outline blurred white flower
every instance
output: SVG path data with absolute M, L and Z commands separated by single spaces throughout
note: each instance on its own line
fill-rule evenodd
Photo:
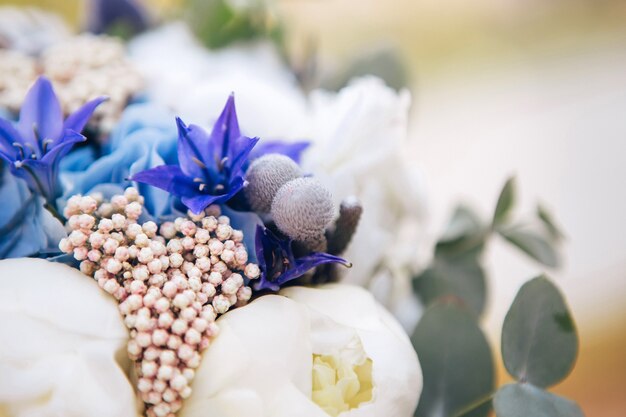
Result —
M 65 265 L 34 259 L 22 259 L 0 261 L 0 382 L 0 415 L 10 417 L 45 417 L 50 416 L 79 417 L 137 417 L 137 409 L 133 389 L 124 372 L 129 366 L 126 351 L 127 331 L 119 314 L 115 300 L 99 288 L 96 282 L 76 270 Z
M 279 417 L 285 416 L 322 417 L 339 414 L 343 417 L 358 417 L 381 416 L 410 417 L 414 411 L 422 389 L 421 371 L 417 357 L 406 335 L 393 317 L 364 290 L 355 286 L 329 285 L 318 288 L 293 287 L 282 290 L 281 295 L 264 296 L 246 306 L 227 313 L 219 319 L 220 334 L 205 353 L 193 383 L 193 392 L 180 413 L 180 417 L 201 417 L 209 413 L 214 417 L 264 416 Z
M 28 7 L 2 6 L 0 9 L 0 47 L 8 48 L 28 54 L 35 55 L 41 52 L 44 48 L 68 37 L 71 33 L 69 28 L 58 15 L 46 12 L 38 8 Z
M 152 99 L 169 107 L 184 120 L 207 127 L 212 125 L 230 94 L 235 93 L 238 114 L 244 133 L 265 139 L 280 138 L 302 139 L 306 125 L 306 99 L 300 90 L 294 76 L 283 63 L 277 51 L 270 42 L 259 42 L 242 44 L 214 51 L 208 50 L 196 40 L 186 25 L 182 23 L 173 23 L 138 37 L 129 44 L 130 59 L 146 79 L 148 95 Z

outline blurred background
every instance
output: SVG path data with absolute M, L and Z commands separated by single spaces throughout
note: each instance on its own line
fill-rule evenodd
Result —
M 537 202 L 543 202 L 552 211 L 567 236 L 564 268 L 549 272 L 566 295 L 579 328 L 581 351 L 575 371 L 554 391 L 578 401 L 587 416 L 622 417 L 626 414 L 626 141 L 626 2 L 605 0 L 349 0 L 279 0 L 272 3 L 266 19 L 280 18 L 284 25 L 276 36 L 283 38 L 285 53 L 307 81 L 307 67 L 316 66 L 316 83 L 334 88 L 343 84 L 349 75 L 374 71 L 395 87 L 406 85 L 414 95 L 407 158 L 423 172 L 429 200 L 432 234 L 441 232 L 455 204 L 463 200 L 487 215 L 494 206 L 501 186 L 509 175 L 516 175 L 521 193 L 520 211 L 532 211 Z M 485 325 L 493 345 L 498 346 L 503 318 L 521 284 L 545 269 L 521 258 L 508 246 L 496 241 L 488 250 L 487 263 L 490 280 L 489 305 Z M 0 4 L 35 4 L 61 13 L 75 26 L 85 12 L 82 1 L 0 1 Z M 145 0 L 158 16 L 174 13 L 184 0 Z M 499 383 L 508 380 L 499 359 Z

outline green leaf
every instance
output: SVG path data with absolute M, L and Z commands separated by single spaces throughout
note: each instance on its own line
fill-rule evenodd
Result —
M 566 377 L 573 367 L 578 350 L 578 338 L 573 320 L 562 296 L 559 291 L 547 278 L 541 276 L 524 284 L 519 291 L 504 320 L 501 344 L 504 363 L 509 373 L 521 382 L 529 382 L 540 387 L 547 387 L 557 383 Z
M 564 234 L 556 224 L 553 219 L 551 215 L 546 208 L 541 205 L 539 205 L 537 209 L 537 214 L 540 219 L 547 229 L 551 237 L 556 240 L 562 240 L 565 236 Z
M 477 317 L 481 315 L 485 306 L 487 290 L 485 272 L 476 258 L 470 256 L 447 259 L 435 259 L 432 265 L 416 278 L 413 283 L 414 289 L 423 304 L 428 305 L 443 297 L 453 296 L 461 300 Z
M 506 223 L 509 218 L 516 199 L 516 189 L 515 178 L 512 177 L 508 179 L 503 188 L 498 199 L 493 218 L 493 225 L 496 226 Z
M 344 87 L 353 79 L 357 77 L 368 76 L 376 76 L 382 79 L 390 87 L 399 90 L 405 87 L 409 84 L 409 75 L 406 65 L 401 54 L 395 48 L 388 46 L 383 46 L 376 48 L 369 48 L 350 62 L 346 69 L 322 81 L 322 87 L 334 90 L 338 90 Z
M 439 302 L 427 308 L 412 337 L 412 342 L 417 352 L 422 366 L 424 386 L 419 404 L 415 413 L 415 417 L 448 416 L 456 414 L 470 404 L 489 395 L 494 387 L 494 369 L 491 351 L 484 335 L 470 312 L 461 306 L 451 303 Z M 489 406 L 487 405 L 463 416 L 483 417 L 488 414 Z
M 248 41 L 261 38 L 269 38 L 279 43 L 281 39 L 282 28 L 279 21 L 273 17 L 266 2 L 257 2 L 244 5 L 237 5 L 226 0 L 187 0 L 187 12 L 185 16 L 188 23 L 198 38 L 209 48 L 221 48 L 238 41 Z
M 501 236 L 535 260 L 549 267 L 557 268 L 560 264 L 560 257 L 552 243 L 538 233 L 516 227 L 507 229 L 498 230 Z
M 523 384 L 515 383 L 503 386 L 497 392 L 493 402 L 495 411 L 497 417 L 585 417 L 577 404 L 567 399 L 554 395 L 534 386 L 530 384 Z
M 485 242 L 489 235 L 489 231 L 472 210 L 465 206 L 459 206 L 456 209 L 443 235 L 439 240 L 435 249 L 435 255 L 448 257 L 462 255 L 464 256 L 471 252 L 478 256 L 482 252 Z

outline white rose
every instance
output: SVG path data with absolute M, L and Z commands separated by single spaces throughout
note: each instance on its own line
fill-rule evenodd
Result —
M 137 417 L 134 391 L 124 371 L 130 367 L 126 353 L 127 331 L 119 314 L 115 300 L 100 289 L 94 281 L 77 270 L 64 265 L 36 259 L 14 259 L 0 261 L 0 383 L 0 417 L 44 417 L 49 416 L 80 417 Z
M 179 417 L 241 417 L 281 416 L 325 417 L 339 414 L 343 417 L 389 416 L 408 417 L 412 415 L 422 390 L 422 376 L 417 356 L 403 330 L 387 311 L 375 301 L 367 291 L 357 287 L 342 285 L 328 285 L 318 288 L 293 287 L 282 290 L 281 295 L 264 296 L 246 306 L 227 313 L 219 319 L 220 334 L 205 353 L 193 383 L 193 393 L 184 405 Z

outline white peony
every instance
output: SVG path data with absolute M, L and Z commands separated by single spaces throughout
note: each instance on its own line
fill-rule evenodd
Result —
M 42 417 L 53 416 L 76 417 L 137 417 L 137 410 L 134 392 L 124 370 L 130 368 L 126 353 L 127 331 L 118 312 L 116 301 L 98 287 L 94 281 L 77 270 L 64 265 L 36 259 L 14 259 L 0 261 L 0 373 L 0 417 Z
M 350 85 L 338 92 L 315 90 L 307 96 L 297 85 L 295 79 L 270 43 L 256 43 L 227 48 L 219 51 L 209 51 L 199 44 L 184 24 L 178 22 L 142 36 L 131 43 L 130 54 L 137 67 L 147 78 L 150 98 L 171 108 L 186 121 L 209 126 L 221 110 L 229 92 L 235 92 L 240 124 L 244 133 L 264 139 L 310 140 L 313 144 L 304 154 L 304 168 L 330 187 L 338 205 L 343 198 L 353 195 L 360 199 L 364 207 L 363 216 L 357 233 L 345 257 L 355 266 L 344 276 L 344 282 L 368 288 L 401 322 L 406 329 L 412 329 L 419 317 L 419 308 L 410 288 L 411 275 L 424 263 L 422 254 L 427 246 L 424 228 L 425 200 L 418 169 L 405 159 L 410 95 L 406 90 L 398 92 L 386 86 L 382 80 L 372 77 L 356 78 Z
M 337 416 L 348 417 L 387 416 L 410 417 L 415 409 L 422 387 L 421 371 L 417 357 L 405 333 L 391 315 L 364 290 L 354 286 L 328 285 L 318 288 L 293 287 L 282 290 L 281 294 L 261 297 L 249 305 L 230 312 L 219 318 L 220 334 L 206 352 L 193 384 L 193 394 L 185 403 L 179 416 L 186 417 L 292 416 L 315 417 Z

